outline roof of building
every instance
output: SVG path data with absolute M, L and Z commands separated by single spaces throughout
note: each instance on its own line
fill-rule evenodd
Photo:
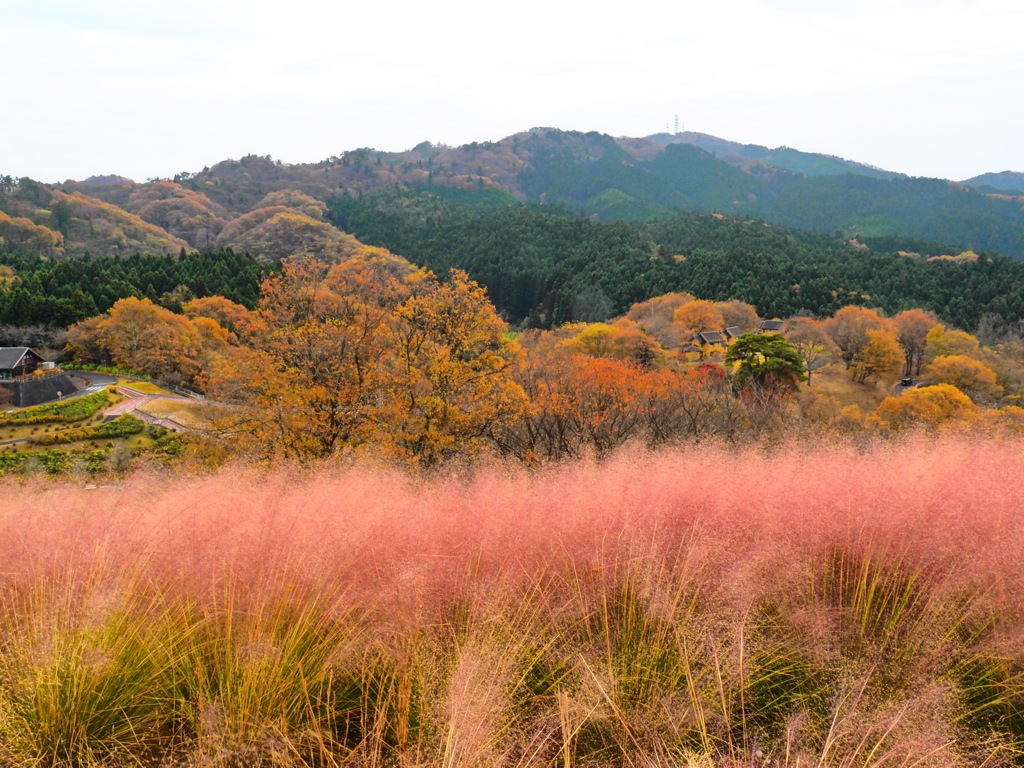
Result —
M 701 347 L 691 344 L 683 346 L 682 351 L 686 353 L 695 352 L 701 352 Z
M 743 335 L 742 329 L 738 326 L 733 326 L 725 328 L 724 333 L 734 338 L 738 338 Z
M 26 353 L 32 351 L 27 347 L 0 347 L 0 370 L 13 370 L 26 354 Z
M 721 343 L 725 343 L 726 340 L 722 333 L 718 331 L 703 331 L 695 335 L 695 339 L 703 343 L 712 344 Z
M 759 326 L 759 330 L 777 331 L 781 331 L 784 324 L 782 320 L 762 320 Z

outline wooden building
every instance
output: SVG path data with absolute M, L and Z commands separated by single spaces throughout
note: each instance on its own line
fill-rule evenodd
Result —
M 0 347 L 0 379 L 11 379 L 35 373 L 44 362 L 42 357 L 28 347 Z

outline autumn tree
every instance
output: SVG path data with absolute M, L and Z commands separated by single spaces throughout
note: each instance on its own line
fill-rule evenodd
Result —
M 823 323 L 809 318 L 801 317 L 795 317 L 787 320 L 784 326 L 784 336 L 805 361 L 808 385 L 810 385 L 813 371 L 840 355 L 840 350 L 827 332 Z
M 453 270 L 447 283 L 440 284 L 429 274 L 421 279 L 414 294 L 396 309 L 395 334 L 401 369 L 401 392 L 396 443 L 419 464 L 432 464 L 455 455 L 471 455 L 494 429 L 515 417 L 524 405 L 525 398 L 521 389 L 506 374 L 516 349 L 502 340 L 508 326 L 498 318 L 483 289 L 462 272 Z
M 120 300 L 105 314 L 72 326 L 66 334 L 66 351 L 77 362 L 109 364 L 177 384 L 193 385 L 204 363 L 224 350 L 228 333 L 212 319 L 202 318 L 198 325 L 187 318 L 156 305 L 148 299 L 127 298 Z
M 936 358 L 925 368 L 925 375 L 933 382 L 952 385 L 976 402 L 990 401 L 1001 396 L 1003 390 L 997 383 L 997 373 L 980 361 L 964 355 L 950 355 Z
M 682 306 L 691 302 L 695 301 L 695 297 L 688 293 L 677 293 L 673 292 L 661 295 L 640 303 L 634 304 L 626 314 L 626 318 L 646 327 L 658 324 L 667 324 L 673 321 L 675 311 Z
M 624 318 L 614 324 L 596 323 L 582 326 L 577 334 L 566 343 L 575 351 L 595 357 L 604 357 L 614 359 L 630 360 L 642 366 L 649 366 L 663 354 L 661 346 L 634 323 Z
M 868 330 L 888 331 L 895 335 L 892 321 L 886 319 L 873 310 L 856 306 L 848 306 L 841 309 L 831 318 L 825 321 L 826 330 L 840 351 L 841 357 L 848 368 L 852 365 L 854 360 L 869 341 Z
M 236 349 L 209 368 L 206 379 L 207 392 L 234 405 L 219 427 L 223 435 L 238 440 L 255 452 L 298 458 L 323 458 L 365 443 L 375 436 L 378 426 L 396 417 L 393 411 L 398 395 L 393 351 L 395 343 L 391 321 L 395 307 L 411 293 L 409 284 L 383 270 L 355 267 L 344 262 L 332 268 L 314 262 L 287 265 L 283 273 L 264 282 L 263 295 L 252 322 L 245 347 Z
M 522 395 L 504 374 L 514 350 L 502 339 L 505 328 L 480 288 L 458 272 L 447 285 L 399 260 L 374 256 L 349 260 L 330 267 L 316 262 L 287 265 L 282 274 L 268 280 L 246 339 L 247 346 L 233 351 L 211 367 L 206 380 L 210 392 L 235 404 L 221 427 L 225 435 L 233 435 L 257 452 L 303 458 L 323 458 L 371 444 L 386 453 L 429 464 L 457 452 L 473 452 L 484 442 L 489 429 L 521 407 Z
M 977 413 L 977 408 L 966 395 L 950 384 L 939 384 L 934 386 L 910 389 L 898 396 L 888 397 L 879 405 L 874 414 L 876 419 L 885 426 L 895 430 L 901 430 L 917 426 L 934 428 L 967 418 Z
M 947 329 L 943 324 L 937 324 L 927 333 L 925 345 L 924 359 L 927 363 L 940 357 L 956 355 L 977 358 L 981 351 L 979 341 L 971 334 L 955 329 Z
M 725 326 L 725 321 L 721 312 L 713 302 L 700 300 L 695 300 L 679 307 L 674 313 L 673 322 L 687 333 L 695 333 L 707 330 L 722 330 Z
M 867 329 L 865 333 L 867 340 L 854 359 L 849 369 L 853 381 L 863 384 L 870 378 L 883 383 L 896 381 L 904 365 L 904 354 L 891 329 Z
M 717 302 L 715 305 L 723 317 L 723 327 L 738 327 L 746 333 L 754 331 L 757 327 L 760 319 L 755 308 L 750 304 L 734 299 L 723 302 Z
M 212 297 L 199 298 L 185 302 L 182 306 L 184 314 L 190 318 L 203 317 L 213 319 L 221 326 L 229 331 L 237 334 L 244 333 L 248 326 L 252 321 L 252 315 L 246 307 L 231 301 L 221 296 L 210 296 Z
M 693 296 L 687 293 L 668 293 L 633 305 L 624 318 L 636 323 L 640 328 L 665 348 L 677 347 L 688 341 L 685 330 L 673 323 L 674 312 L 682 306 L 695 300 Z
M 901 312 L 892 318 L 897 330 L 897 339 L 904 352 L 905 359 L 904 376 L 919 376 L 922 367 L 928 333 L 938 324 L 938 320 L 934 313 L 918 309 L 912 309 Z
M 681 371 L 667 368 L 647 369 L 625 359 L 597 358 L 575 352 L 559 338 L 559 332 L 527 331 L 521 338 L 523 353 L 513 367 L 512 376 L 528 396 L 528 404 L 519 417 L 495 434 L 500 449 L 528 462 L 585 455 L 590 452 L 605 453 L 633 440 L 655 445 L 684 438 L 717 435 L 732 438 L 750 422 L 745 407 L 733 394 L 723 367 L 706 363 Z

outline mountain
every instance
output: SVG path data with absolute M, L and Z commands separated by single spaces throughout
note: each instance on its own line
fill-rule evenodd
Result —
M 645 137 L 648 141 L 665 146 L 672 144 L 689 144 L 700 148 L 734 165 L 741 166 L 745 161 L 756 160 L 767 166 L 811 177 L 850 174 L 889 179 L 903 175 L 832 155 L 804 152 L 784 146 L 773 149 L 760 145 L 736 143 L 706 134 L 694 132 L 680 132 L 675 134 L 661 133 Z
M 468 205 L 434 193 L 393 187 L 361 196 L 332 200 L 329 216 L 338 226 L 367 243 L 385 247 L 443 275 L 450 268 L 462 269 L 487 288 L 489 296 L 507 320 L 540 327 L 625 313 L 635 303 L 662 293 L 685 291 L 709 300 L 741 299 L 754 305 L 761 317 L 788 316 L 803 311 L 824 317 L 849 304 L 880 307 L 891 315 L 914 306 L 931 310 L 958 327 L 974 328 L 986 312 L 1011 320 L 1024 317 L 1024 261 L 962 252 L 947 243 L 893 237 L 852 240 L 833 234 L 820 234 L 744 217 L 684 212 L 635 225 L 596 222 L 560 206 L 534 204 L 509 206 L 495 199 L 489 204 Z
M 1024 259 L 1024 202 L 1009 190 L 1022 174 L 989 174 L 977 178 L 983 189 L 944 180 L 913 178 L 835 156 L 735 142 L 696 132 L 630 138 L 538 127 L 492 142 L 476 142 L 457 147 L 425 142 L 401 153 L 359 148 L 314 163 L 285 164 L 266 156 L 250 155 L 163 180 L 140 183 L 109 175 L 47 186 L 29 179 L 0 183 L 0 235 L 8 245 L 53 255 L 159 253 L 232 247 L 250 251 L 268 261 L 320 251 L 339 259 L 353 247 L 323 214 L 329 204 L 395 186 L 447 196 L 458 195 L 462 202 L 501 200 L 503 205 L 557 204 L 600 221 L 653 221 L 682 211 L 715 212 L 852 237 L 914 237 L 948 242 L 962 250 L 993 250 Z
M 977 176 L 962 182 L 965 186 L 975 188 L 990 188 L 993 192 L 1014 193 L 1024 196 L 1024 172 L 1004 171 L 997 173 L 988 173 Z

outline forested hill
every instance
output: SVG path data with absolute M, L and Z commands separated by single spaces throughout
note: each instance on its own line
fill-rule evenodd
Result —
M 174 256 L 136 255 L 123 259 L 115 257 L 86 257 L 56 261 L 39 256 L 9 250 L 0 245 L 0 324 L 19 325 L 67 326 L 106 311 L 119 299 L 130 297 L 146 298 L 179 311 L 183 302 L 192 298 L 219 295 L 251 308 L 259 298 L 260 284 L 270 269 L 248 255 L 235 253 L 230 250 Z
M 658 134 L 643 138 L 616 138 L 600 133 L 537 128 L 494 141 L 453 147 L 425 142 L 401 153 L 358 148 L 313 163 L 289 164 L 253 155 L 142 184 L 107 176 L 52 185 L 0 176 L 0 235 L 8 244 L 60 255 L 171 254 L 182 248 L 210 251 L 227 246 L 278 261 L 294 244 L 343 254 L 349 246 L 323 221 L 324 203 L 346 196 L 359 196 L 398 184 L 474 193 L 484 192 L 535 203 L 558 203 L 606 222 L 663 219 L 681 211 L 718 212 L 852 237 L 897 236 L 942 239 L 964 249 L 991 250 L 1024 259 L 1024 198 L 1020 173 L 987 174 L 963 184 L 944 180 L 913 178 L 834 156 L 732 142 L 703 134 Z
M 891 314 L 912 307 L 928 308 L 959 327 L 974 328 L 982 315 L 992 311 L 1011 321 L 1024 317 L 1024 263 L 994 254 L 964 254 L 939 242 L 888 237 L 859 242 L 768 223 L 762 220 L 690 212 L 638 225 L 595 222 L 561 206 L 510 206 L 493 196 L 491 205 L 478 198 L 473 205 L 430 192 L 394 188 L 355 198 L 332 201 L 330 219 L 365 242 L 390 248 L 413 262 L 440 272 L 459 267 L 486 286 L 497 307 L 512 321 L 544 326 L 574 320 L 597 320 L 625 312 L 632 303 L 671 291 L 688 291 L 702 298 L 718 300 L 737 298 L 754 304 L 761 316 L 788 316 L 802 311 L 825 316 L 850 303 L 882 308 Z

